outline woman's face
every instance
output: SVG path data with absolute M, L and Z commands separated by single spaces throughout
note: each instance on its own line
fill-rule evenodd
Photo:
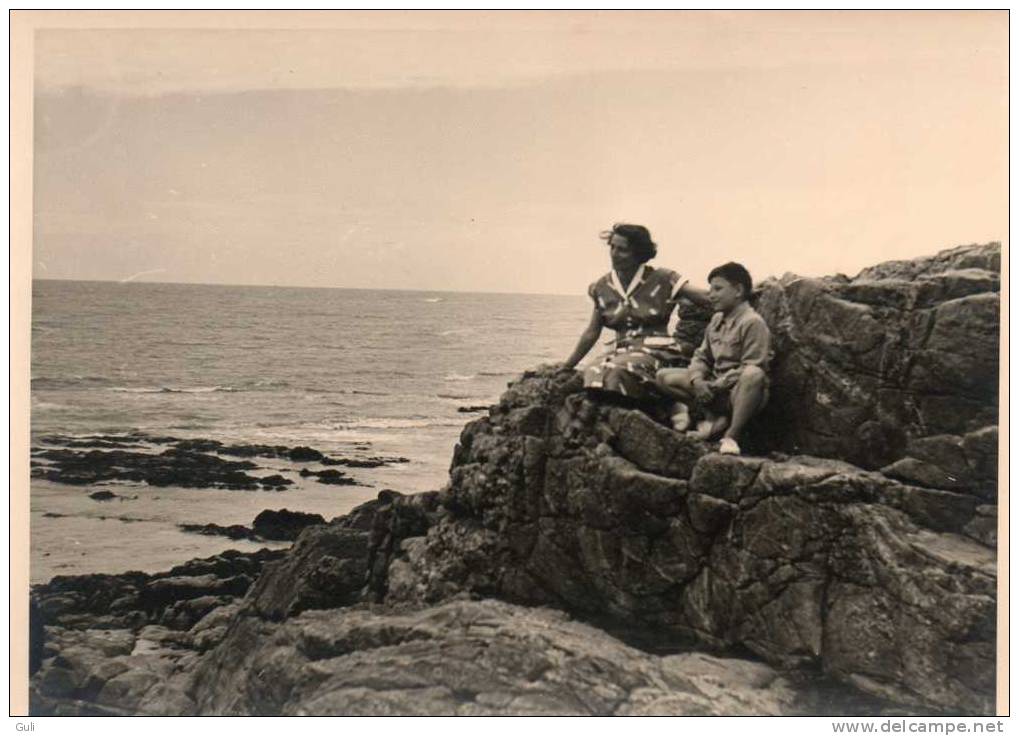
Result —
M 626 237 L 613 233 L 608 241 L 608 245 L 610 250 L 610 256 L 613 266 L 617 270 L 630 269 L 639 265 L 635 257 L 635 255 Z

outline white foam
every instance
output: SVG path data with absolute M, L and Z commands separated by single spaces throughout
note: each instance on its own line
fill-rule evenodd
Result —
M 118 386 L 107 389 L 114 392 L 142 394 L 182 393 L 195 394 L 222 392 L 235 392 L 239 390 L 235 388 L 227 386 L 195 387 L 182 388 L 168 387 L 123 387 Z
M 444 376 L 443 380 L 448 381 L 468 381 L 472 380 L 477 377 L 477 374 L 464 375 L 464 374 L 451 373 Z

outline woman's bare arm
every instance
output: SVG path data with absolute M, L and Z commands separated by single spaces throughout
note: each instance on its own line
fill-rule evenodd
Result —
M 571 355 L 564 363 L 564 367 L 572 369 L 582 360 L 599 339 L 602 328 L 602 317 L 599 310 L 594 308 L 589 323 L 581 335 L 576 347 Z

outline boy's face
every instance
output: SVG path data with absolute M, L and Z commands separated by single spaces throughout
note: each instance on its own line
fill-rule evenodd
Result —
M 709 298 L 715 310 L 725 313 L 729 312 L 743 300 L 742 287 L 732 283 L 720 276 L 716 276 L 709 281 Z

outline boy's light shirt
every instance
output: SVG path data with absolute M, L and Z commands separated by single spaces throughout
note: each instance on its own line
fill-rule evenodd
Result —
M 712 318 L 705 332 L 704 339 L 691 360 L 690 369 L 694 374 L 706 379 L 715 387 L 732 387 L 738 380 L 742 368 L 751 365 L 759 367 L 766 372 L 772 355 L 770 330 L 762 317 L 746 302 L 741 302 L 727 314 L 717 312 Z

